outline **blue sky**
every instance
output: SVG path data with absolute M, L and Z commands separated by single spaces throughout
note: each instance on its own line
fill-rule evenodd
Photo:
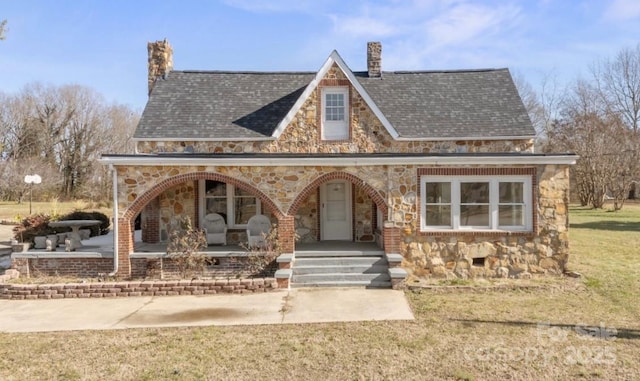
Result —
M 556 77 L 559 84 L 588 75 L 588 66 L 598 59 L 612 57 L 623 48 L 636 46 L 640 33 L 640 0 L 531 0 L 527 1 L 401 0 L 222 0 L 215 1 L 79 0 L 0 0 L 0 20 L 8 19 L 8 29 L 5 41 L 0 42 L 0 92 L 15 93 L 31 82 L 60 85 L 74 83 L 94 88 L 109 101 L 127 104 L 141 111 L 147 99 L 147 42 L 167 38 L 174 47 L 174 69 L 286 71 L 316 71 L 335 48 L 353 70 L 364 70 L 366 66 L 366 41 L 381 41 L 383 48 L 383 70 L 426 70 L 507 67 L 523 76 L 536 89 L 546 75 Z

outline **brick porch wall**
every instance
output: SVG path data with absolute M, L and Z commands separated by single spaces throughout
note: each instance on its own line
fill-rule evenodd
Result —
M 83 277 L 94 278 L 106 274 L 111 273 L 113 269 L 113 258 L 20 258 L 12 260 L 12 268 L 18 270 L 22 276 L 28 277 L 49 276 L 56 276 Z

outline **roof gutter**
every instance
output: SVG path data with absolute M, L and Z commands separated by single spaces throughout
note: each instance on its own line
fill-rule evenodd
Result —
M 395 141 L 475 141 L 479 140 L 483 141 L 490 140 L 526 140 L 535 139 L 536 135 L 523 135 L 521 136 L 492 136 L 489 138 L 486 136 L 473 136 L 451 137 L 407 137 L 399 136 L 394 138 Z M 275 137 L 257 137 L 243 138 L 239 137 L 233 138 L 190 138 L 186 137 L 162 138 L 138 138 L 134 137 L 131 141 L 138 142 L 151 141 L 156 142 L 167 141 L 176 142 L 174 141 L 187 142 L 236 142 L 259 141 L 273 141 L 278 139 Z
M 575 165 L 578 156 L 573 154 L 543 155 L 494 155 L 486 156 L 464 155 L 430 156 L 413 156 L 351 157 L 347 156 L 337 157 L 295 157 L 241 156 L 223 156 L 191 157 L 187 153 L 183 156 L 143 155 L 103 155 L 99 162 L 103 164 L 124 166 L 129 165 L 160 166 L 174 165 L 179 166 L 314 166 L 368 166 L 391 165 L 532 165 L 556 164 L 561 165 Z
M 535 135 L 523 135 L 521 136 L 493 136 L 489 137 L 485 136 L 481 136 L 445 137 L 405 137 L 401 136 L 396 138 L 395 140 L 400 141 L 475 141 L 482 140 L 480 141 L 495 140 L 528 140 L 537 138 Z
M 242 141 L 240 142 L 253 141 L 272 141 L 277 139 L 274 137 L 249 137 L 245 138 L 241 137 L 233 138 L 202 138 L 174 137 L 152 138 L 138 138 L 134 137 L 131 139 L 133 142 L 150 141 L 154 141 L 173 142 L 177 141 L 184 142 L 188 141 L 201 142 L 235 142 Z

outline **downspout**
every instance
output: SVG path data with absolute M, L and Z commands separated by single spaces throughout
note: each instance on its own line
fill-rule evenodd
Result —
M 119 242 L 118 235 L 118 197 L 117 176 L 117 172 L 112 164 L 110 164 L 110 170 L 112 171 L 113 177 L 112 181 L 113 183 L 113 232 L 114 242 L 113 250 L 114 266 L 113 271 L 107 275 L 111 278 L 117 274 L 119 267 L 118 242 Z
M 391 166 L 387 164 L 387 213 L 387 220 L 385 221 L 393 221 L 392 214 L 392 198 L 391 194 L 392 190 L 391 179 Z

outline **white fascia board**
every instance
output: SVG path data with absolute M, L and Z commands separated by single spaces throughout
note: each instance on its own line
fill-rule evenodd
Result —
M 313 91 L 317 88 L 319 81 L 322 79 L 334 62 L 331 56 L 330 56 L 321 67 L 312 81 L 308 85 L 289 111 L 287 114 L 279 124 L 271 136 L 275 139 L 279 138 L 287 126 L 289 125 L 304 103 L 309 97 Z
M 457 137 L 426 137 L 422 138 L 406 137 L 399 137 L 395 140 L 402 141 L 458 141 L 481 140 L 485 141 L 490 140 L 524 140 L 535 139 L 535 135 L 524 135 L 522 136 L 493 136 L 489 137 L 485 136 L 479 136 Z
M 355 89 L 365 101 L 370 108 L 383 125 L 389 134 L 395 139 L 399 138 L 399 133 L 398 133 L 372 99 L 364 88 L 357 80 L 351 69 L 346 64 L 338 53 L 334 50 L 330 56 L 338 65 L 345 74 Z
M 548 164 L 565 165 L 574 165 L 579 156 L 572 155 L 524 156 L 437 156 L 415 157 L 408 156 L 380 157 L 293 157 L 289 158 L 279 157 L 205 157 L 169 157 L 140 155 L 140 156 L 113 157 L 108 156 L 101 158 L 99 162 L 106 165 L 123 166 L 209 166 L 308 166 L 370 166 L 393 165 L 498 165 L 506 166 L 513 165 L 544 165 Z
M 271 141 L 276 139 L 272 137 L 253 137 L 243 138 L 239 137 L 235 138 L 183 138 L 165 137 L 163 138 L 132 138 L 132 142 L 136 142 L 153 141 L 157 142 L 161 141 L 168 142 L 184 142 L 188 141 L 201 142 L 225 142 L 238 141 L 242 142 L 247 141 Z
M 291 122 L 304 103 L 315 89 L 333 64 L 336 63 L 346 76 L 354 88 L 365 101 L 392 137 L 396 139 L 400 136 L 363 87 L 357 80 L 353 73 L 335 49 L 330 55 L 307 87 L 295 103 L 291 109 L 275 130 L 273 134 L 273 138 L 278 138 L 284 130 Z

